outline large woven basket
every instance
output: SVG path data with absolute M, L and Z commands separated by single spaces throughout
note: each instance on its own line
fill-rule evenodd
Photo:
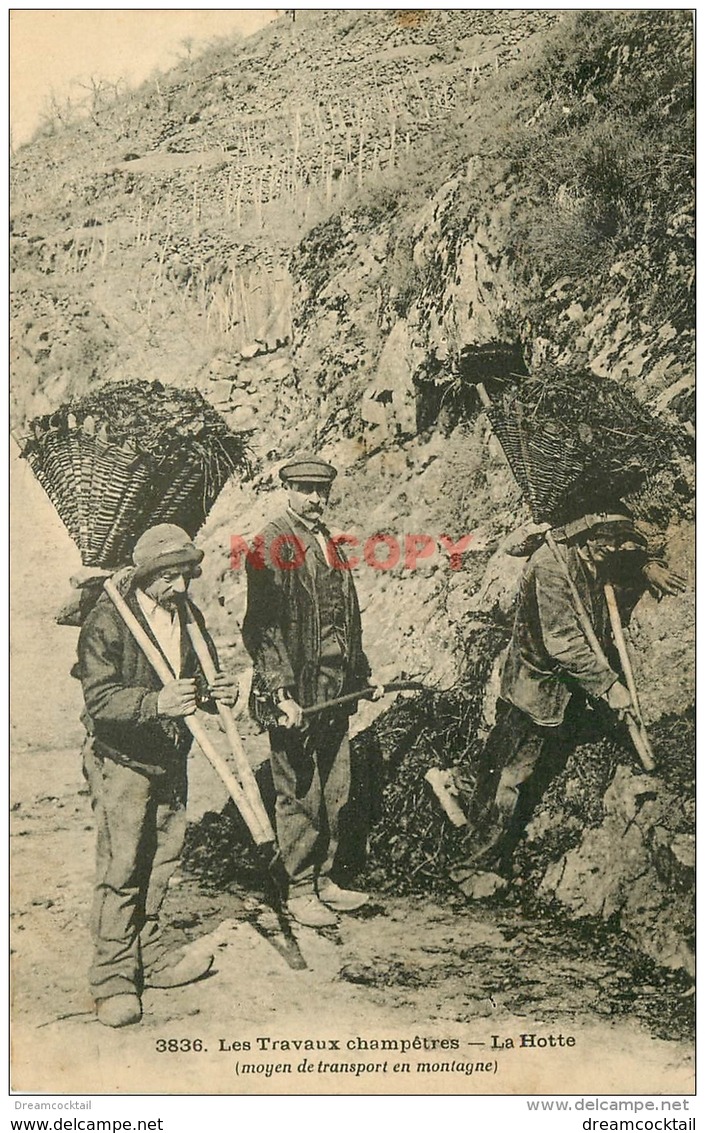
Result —
M 123 383 L 105 388 L 104 414 L 99 392 L 33 421 L 21 443 L 22 452 L 78 547 L 84 566 L 114 569 L 128 562 L 135 542 L 148 527 L 165 522 L 176 523 L 194 537 L 227 480 L 236 472 L 249 473 L 246 451 L 247 435 L 233 433 L 222 418 L 197 391 L 179 391 L 179 428 L 168 415 L 175 394 L 157 383 Z M 131 423 L 129 412 L 139 413 L 139 399 L 148 396 L 154 427 L 147 438 L 144 420 Z
M 657 418 L 626 389 L 615 382 L 587 373 L 566 373 L 555 371 L 545 376 L 526 378 L 490 398 L 481 385 L 481 400 L 513 472 L 537 522 L 563 523 L 585 513 L 616 509 L 621 499 L 636 504 L 648 485 L 653 483 L 661 470 L 675 460 L 682 445 L 672 427 Z
M 584 473 L 586 461 L 584 448 L 577 439 L 567 436 L 553 419 L 532 420 L 525 415 L 521 402 L 516 401 L 506 408 L 492 407 L 488 412 L 492 425 L 517 480 L 537 522 L 552 522 L 565 500 Z

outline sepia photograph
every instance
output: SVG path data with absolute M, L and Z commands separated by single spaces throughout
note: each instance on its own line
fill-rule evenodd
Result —
M 684 9 L 381 9 L 367 10 L 16 9 L 10 11 L 10 1090 L 17 1095 L 621 1095 L 649 1095 L 677 1129 L 694 1129 L 684 1097 L 695 1094 L 695 371 L 694 10 Z

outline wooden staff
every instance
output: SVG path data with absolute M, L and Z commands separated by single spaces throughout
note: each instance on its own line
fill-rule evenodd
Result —
M 223 782 L 244 820 L 256 845 L 260 846 L 274 840 L 271 831 L 264 828 L 252 808 L 241 786 L 211 741 L 200 720 L 194 715 L 183 717 L 184 721 L 203 753 Z M 154 644 L 118 590 L 113 580 L 109 577 L 104 584 L 104 588 L 127 627 L 162 683 L 167 684 L 175 678 L 168 663 Z
M 227 735 L 235 762 L 238 777 L 250 807 L 256 816 L 265 837 L 264 841 L 274 841 L 274 834 L 261 798 L 257 783 L 242 743 L 232 709 L 221 702 L 216 701 L 218 711 Z M 215 679 L 217 671 L 203 634 L 190 609 L 187 604 L 187 631 L 208 684 L 212 684 Z
M 606 666 L 610 667 L 604 652 L 595 632 L 588 614 L 573 578 L 571 577 L 566 560 L 561 553 L 555 541 L 553 534 L 550 530 L 545 532 L 545 540 L 562 569 L 563 573 L 568 585 L 576 612 L 582 629 L 589 644 L 598 660 Z
M 629 714 L 639 736 L 638 745 L 628 717 L 627 723 L 645 769 L 650 771 L 655 768 L 655 759 L 641 713 L 636 684 L 613 585 L 606 581 L 604 588 L 613 636 L 634 708 L 633 713 Z
M 371 687 L 343 695 L 329 701 L 319 703 L 303 708 L 303 716 L 308 717 L 336 707 L 355 702 L 360 699 L 370 699 L 375 689 Z M 417 681 L 402 681 L 383 685 L 385 694 L 400 691 L 408 691 L 412 690 L 420 691 L 429 687 Z
M 630 659 L 628 652 L 619 610 L 613 585 L 609 582 L 605 582 L 604 589 L 614 639 L 624 673 L 627 686 L 637 713 L 641 716 L 636 686 Z

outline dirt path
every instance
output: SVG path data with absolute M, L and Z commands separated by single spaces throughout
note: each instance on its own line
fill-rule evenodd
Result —
M 114 1033 L 95 1022 L 85 982 L 90 948 L 87 926 L 93 859 L 93 832 L 89 802 L 80 773 L 80 692 L 68 675 L 77 633 L 51 621 L 79 557 L 28 471 L 20 466 L 13 486 L 12 894 L 13 1088 L 31 1091 L 117 1093 L 353 1093 L 691 1093 L 693 1086 L 692 1050 L 678 1026 L 677 982 L 655 977 L 612 951 L 546 920 L 528 919 L 515 908 L 440 904 L 417 898 L 378 900 L 368 915 L 345 918 L 340 929 L 326 934 L 297 929 L 295 941 L 307 967 L 292 968 L 274 914 L 245 890 L 209 891 L 183 875 L 170 891 L 165 913 L 175 935 L 205 941 L 217 952 L 214 973 L 197 986 L 146 993 L 143 1024 Z M 222 806 L 225 795 L 207 765 L 192 757 L 191 818 Z

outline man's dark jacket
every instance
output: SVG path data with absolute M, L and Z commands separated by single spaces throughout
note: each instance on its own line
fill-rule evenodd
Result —
M 600 698 L 619 677 L 618 662 L 614 655 L 609 618 L 602 581 L 594 577 L 575 546 L 560 548 L 561 562 L 545 543 L 532 555 L 523 572 L 513 633 L 504 667 L 500 696 L 524 712 L 538 725 L 553 726 L 560 724 L 573 691 L 578 687 L 592 697 Z M 577 612 L 568 581 L 568 574 L 576 587 L 605 656 L 598 659 L 588 643 Z
M 157 703 L 161 682 L 107 594 L 102 594 L 82 625 L 78 645 L 78 663 L 73 673 L 81 680 L 85 705 L 83 720 L 89 733 L 93 736 L 96 753 L 147 774 L 160 775 L 173 766 L 175 760 L 188 752 L 193 737 L 182 719 L 157 716 Z M 213 703 L 207 696 L 207 683 L 184 627 L 184 613 L 180 611 L 182 622 L 182 665 L 180 677 L 195 677 L 199 705 L 207 711 L 214 711 Z M 129 607 L 155 645 L 159 647 L 132 590 L 128 589 L 123 595 Z M 196 606 L 189 601 L 189 607 L 203 634 L 217 666 L 215 646 L 206 631 L 202 615 Z
M 243 626 L 243 639 L 254 665 L 253 693 L 250 704 L 253 715 L 262 723 L 272 723 L 272 694 L 279 688 L 290 689 L 299 704 L 305 707 L 316 702 L 321 650 L 320 604 L 316 583 L 317 564 L 310 531 L 288 514 L 270 523 L 263 532 L 263 557 L 249 556 L 246 565 L 248 584 L 248 604 Z M 344 617 L 344 681 L 341 694 L 356 691 L 366 686 L 371 669 L 363 649 L 360 611 L 354 583 L 349 569 L 339 569 L 343 585 Z M 297 539 L 307 551 L 302 565 L 281 566 L 273 562 L 269 552 L 273 541 L 284 536 L 279 557 L 281 561 Z M 337 557 L 344 562 L 343 547 L 337 546 Z

